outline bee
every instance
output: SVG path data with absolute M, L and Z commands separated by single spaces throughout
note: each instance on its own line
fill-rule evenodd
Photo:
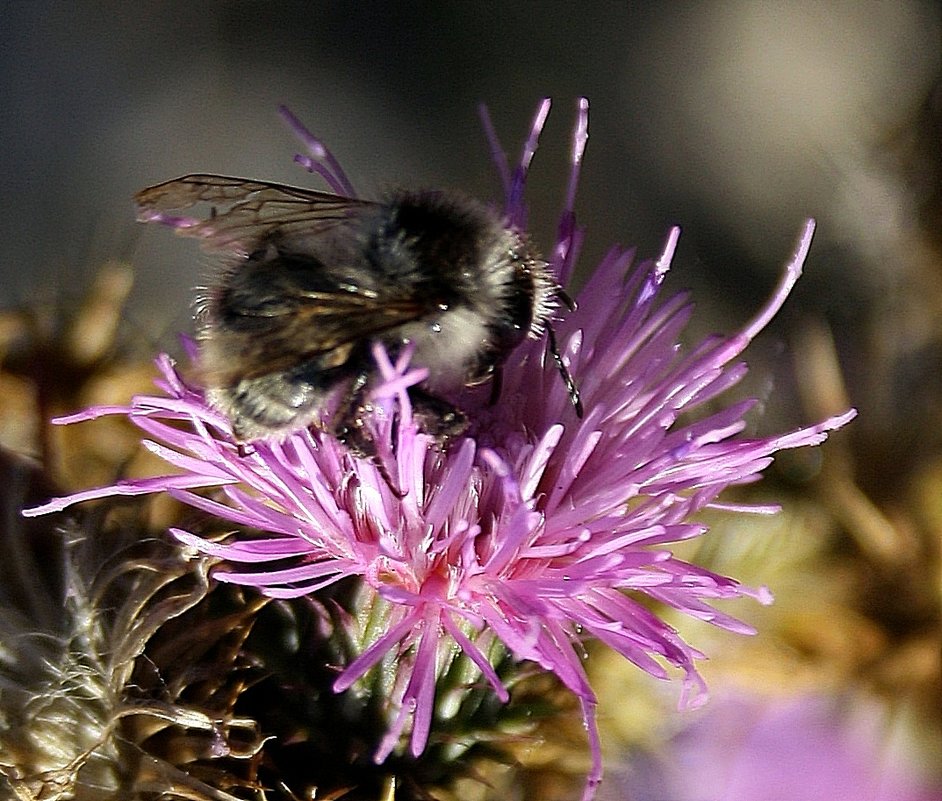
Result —
M 499 370 L 509 353 L 525 340 L 549 335 L 551 350 L 580 415 L 579 393 L 558 352 L 549 320 L 561 298 L 570 303 L 525 234 L 507 226 L 497 213 L 481 203 L 448 191 L 399 191 L 378 202 L 272 183 L 206 174 L 192 174 L 147 188 L 137 194 L 138 220 L 167 222 L 183 235 L 201 237 L 204 249 L 231 255 L 197 301 L 199 368 L 211 404 L 227 416 L 239 443 L 280 436 L 311 425 L 328 430 L 360 455 L 374 452 L 367 424 L 369 389 L 378 372 L 370 348 L 379 341 L 393 358 L 408 344 L 414 349 L 410 365 L 428 369 L 427 379 L 408 390 L 419 427 L 443 444 L 467 429 L 467 416 L 448 399 L 463 388 L 494 380 L 493 398 L 499 394 Z M 204 220 L 167 214 L 200 204 L 210 207 Z

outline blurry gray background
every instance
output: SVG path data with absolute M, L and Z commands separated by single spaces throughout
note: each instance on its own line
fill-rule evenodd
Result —
M 675 286 L 694 285 L 702 304 L 739 325 L 768 293 L 806 215 L 819 217 L 819 235 L 793 309 L 825 313 L 838 328 L 859 324 L 860 310 L 872 298 L 894 297 L 904 271 L 905 241 L 937 171 L 917 165 L 908 176 L 888 143 L 915 140 L 926 108 L 938 108 L 940 12 L 933 2 L 725 2 L 719 3 L 577 2 L 490 3 L 174 2 L 13 2 L 0 11 L 2 227 L 1 305 L 76 293 L 106 258 L 129 259 L 139 271 L 130 314 L 134 323 L 161 344 L 189 323 L 189 297 L 208 267 L 193 243 L 134 223 L 131 196 L 147 185 L 196 170 L 317 185 L 290 160 L 298 145 L 275 113 L 285 102 L 334 149 L 361 193 L 368 196 L 397 185 L 456 187 L 485 198 L 497 197 L 498 188 L 475 110 L 484 101 L 511 156 L 517 152 L 539 98 L 549 94 L 556 101 L 533 172 L 532 229 L 545 248 L 552 241 L 576 99 L 585 94 L 591 101 L 590 139 L 578 212 L 589 233 L 584 270 L 612 243 L 637 244 L 641 255 L 655 255 L 670 224 L 684 227 Z

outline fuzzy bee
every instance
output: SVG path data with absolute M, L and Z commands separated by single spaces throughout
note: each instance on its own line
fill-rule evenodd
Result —
M 464 414 L 446 399 L 464 387 L 493 379 L 509 353 L 526 338 L 550 337 L 550 347 L 579 412 L 578 393 L 558 354 L 549 319 L 562 295 L 548 267 L 524 234 L 507 226 L 498 214 L 480 203 L 450 192 L 397 192 L 384 201 L 374 202 L 267 182 L 196 173 L 150 187 L 137 194 L 139 220 L 169 222 L 180 234 L 201 237 L 206 250 L 235 253 L 206 289 L 197 306 L 200 369 L 209 401 L 227 416 L 240 443 L 284 434 L 312 424 L 325 427 L 359 454 L 373 451 L 365 421 L 369 385 L 377 372 L 370 347 L 378 340 L 393 356 L 409 342 L 414 348 L 411 365 L 428 369 L 427 380 L 409 390 L 416 417 L 423 429 L 442 443 L 462 432 L 468 423 Z M 174 217 L 170 213 L 202 204 L 210 209 L 205 219 Z

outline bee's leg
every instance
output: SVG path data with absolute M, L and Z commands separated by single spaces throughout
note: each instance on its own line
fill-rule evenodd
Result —
M 369 376 L 367 372 L 361 372 L 354 377 L 338 406 L 338 416 L 331 428 L 333 435 L 348 448 L 353 455 L 359 457 L 375 457 L 376 450 L 371 434 L 366 424 L 365 416 L 371 410 L 366 401 L 366 387 Z
M 421 430 L 434 438 L 440 446 L 446 444 L 449 440 L 457 437 L 464 433 L 468 426 L 467 416 L 460 410 L 452 404 L 418 387 L 413 386 L 408 390 L 413 409 L 413 417 Z
M 367 420 L 372 411 L 372 405 L 367 402 L 366 393 L 369 374 L 363 371 L 356 376 L 345 394 L 340 406 L 341 412 L 332 428 L 334 436 L 347 447 L 352 456 L 371 461 L 392 493 L 401 499 L 404 494 L 395 484 L 384 461 L 379 454 Z

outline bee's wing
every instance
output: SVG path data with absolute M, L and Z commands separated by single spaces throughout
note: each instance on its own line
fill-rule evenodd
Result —
M 414 297 L 384 293 L 382 300 L 369 294 L 351 294 L 347 292 L 307 292 L 284 298 L 284 308 L 265 310 L 266 323 L 264 336 L 238 336 L 238 349 L 242 356 L 238 364 L 218 365 L 211 378 L 220 386 L 233 385 L 240 379 L 257 377 L 305 365 L 313 366 L 322 371 L 343 366 L 358 346 L 376 339 L 399 326 L 420 319 L 427 311 L 427 306 Z
M 144 222 L 158 222 L 171 226 L 181 235 L 199 237 L 207 250 L 246 252 L 264 235 L 272 232 L 316 234 L 348 220 L 351 215 L 375 205 L 371 202 L 280 184 L 209 174 L 192 174 L 149 187 L 137 193 L 138 220 Z M 198 205 L 206 204 L 210 207 L 206 218 L 185 216 L 172 213 Z
M 429 307 L 408 284 L 386 285 L 381 292 L 363 287 L 355 280 L 334 287 L 329 280 L 315 289 L 290 270 L 277 275 L 277 292 L 271 286 L 253 287 L 249 277 L 238 308 L 228 310 L 236 318 L 212 327 L 211 335 L 223 347 L 241 355 L 239 359 L 205 366 L 206 377 L 217 386 L 230 386 L 245 378 L 254 378 L 307 364 L 323 371 L 343 366 L 357 347 L 405 323 L 420 319 Z M 377 205 L 371 202 L 274 183 L 207 174 L 192 174 L 144 189 L 136 195 L 139 221 L 160 222 L 175 228 L 178 234 L 202 238 L 204 249 L 248 254 L 269 234 L 316 236 Z M 175 213 L 204 203 L 210 208 L 206 217 L 179 216 Z M 252 270 L 248 263 L 240 269 Z

